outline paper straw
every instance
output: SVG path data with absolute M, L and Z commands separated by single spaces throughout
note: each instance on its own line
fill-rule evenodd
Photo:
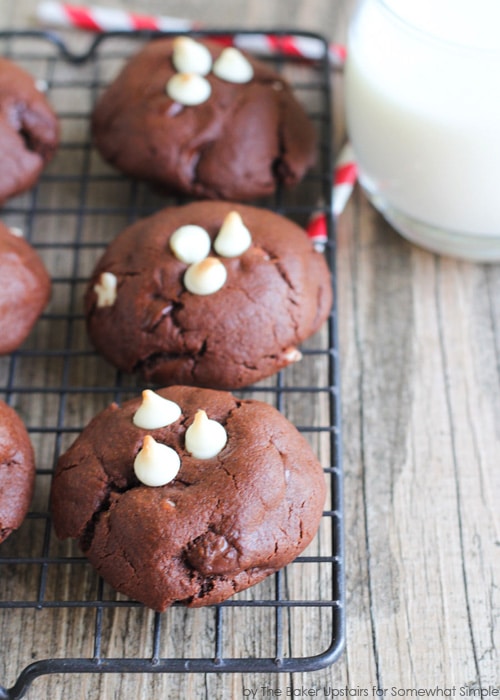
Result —
M 187 31 L 201 28 L 193 21 L 165 16 L 158 16 L 139 14 L 119 9 L 94 6 L 81 6 L 62 3 L 55 0 L 44 0 L 37 5 L 37 18 L 43 24 L 67 28 L 77 28 L 95 32 L 114 31 L 130 31 L 140 29 L 167 31 Z M 315 37 L 301 37 L 293 35 L 257 34 L 237 34 L 232 37 L 232 43 L 239 48 L 252 52 L 256 52 L 266 55 L 274 55 L 278 53 L 289 56 L 294 56 L 307 60 L 316 60 L 322 58 L 324 50 L 323 42 Z M 341 68 L 345 59 L 345 47 L 332 43 L 328 48 L 328 57 L 332 66 Z
M 56 1 L 46 0 L 38 4 L 36 14 L 39 21 L 43 24 L 67 28 L 78 28 L 96 32 L 113 31 L 129 31 L 143 29 L 166 31 L 187 31 L 194 28 L 194 24 L 188 20 L 162 16 L 151 16 L 118 9 L 93 6 L 86 7 L 61 3 Z
M 335 219 L 342 213 L 355 185 L 357 178 L 357 169 L 352 148 L 348 141 L 342 148 L 336 161 L 333 179 L 332 200 L 332 212 Z M 322 251 L 324 248 L 328 238 L 328 231 L 326 217 L 324 213 L 319 213 L 310 218 L 307 228 L 308 235 L 313 241 L 316 249 Z
M 355 160 L 354 153 L 351 145 L 348 141 L 342 148 L 336 161 L 333 180 L 333 212 L 335 219 L 342 213 L 355 185 L 357 178 L 357 166 Z
M 310 60 L 318 60 L 323 57 L 324 47 L 322 41 L 314 37 L 284 35 L 284 36 L 269 34 L 235 34 L 233 41 L 234 45 L 249 52 L 271 55 L 279 54 Z M 328 44 L 328 57 L 331 65 L 338 68 L 343 67 L 346 55 L 345 47 L 337 44 Z
M 312 216 L 309 221 L 306 229 L 308 237 L 313 241 L 314 247 L 318 252 L 323 252 L 326 243 L 328 239 L 328 233 L 326 217 L 325 213 L 319 213 Z

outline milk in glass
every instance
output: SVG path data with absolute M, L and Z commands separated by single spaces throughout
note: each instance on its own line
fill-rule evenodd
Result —
M 361 184 L 376 207 L 406 237 L 433 250 L 475 260 L 500 260 L 500 0 L 364 0 L 358 7 L 350 26 L 346 72 L 346 113 L 348 130 L 358 164 Z

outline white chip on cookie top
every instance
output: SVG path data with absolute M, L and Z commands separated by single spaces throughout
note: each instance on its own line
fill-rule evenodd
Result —
M 233 47 L 227 47 L 221 53 L 214 63 L 213 68 L 214 75 L 228 82 L 241 83 L 249 82 L 253 77 L 254 73 L 252 65 L 240 51 Z
M 25 237 L 24 236 L 24 232 L 20 227 L 12 226 L 9 229 L 10 233 L 16 237 L 21 238 Z
M 223 287 L 227 278 L 227 272 L 225 266 L 219 259 L 212 257 L 206 257 L 206 258 L 189 266 L 184 275 L 183 281 L 187 290 L 196 295 L 208 295 L 216 292 Z
M 142 448 L 138 453 L 134 461 L 134 471 L 138 479 L 146 486 L 157 487 L 165 485 L 174 479 L 180 468 L 180 458 L 176 451 L 168 446 L 158 442 L 150 435 L 145 435 Z
M 200 261 L 207 257 L 210 251 L 211 241 L 209 235 L 206 230 L 199 226 L 190 224 L 179 227 L 170 237 L 169 244 L 171 249 L 177 259 L 185 263 L 190 264 Z
M 94 290 L 97 295 L 97 306 L 100 307 L 112 306 L 115 302 L 117 297 L 117 277 L 112 273 L 108 272 L 104 272 L 100 275 L 99 280 L 94 286 Z
M 208 74 L 212 66 L 212 57 L 209 50 L 202 44 L 188 37 L 182 36 L 176 38 L 173 43 L 174 49 L 172 58 L 173 64 L 177 71 L 181 73 L 192 73 L 204 76 Z
M 147 389 L 142 392 L 142 403 L 133 416 L 133 424 L 142 429 L 152 430 L 168 426 L 176 421 L 181 416 L 181 409 L 179 405 L 172 401 L 161 396 L 153 391 Z
M 252 242 L 251 234 L 248 229 L 244 224 L 240 215 L 237 211 L 231 211 L 225 218 L 217 236 L 214 242 L 214 249 L 221 256 L 230 258 L 239 256 L 249 248 Z
M 188 428 L 185 435 L 185 446 L 187 451 L 194 457 L 198 459 L 209 459 L 217 455 L 225 447 L 227 440 L 227 434 L 223 425 L 214 420 L 208 418 L 207 413 L 200 408 L 195 415 L 193 422 Z
M 166 91 L 170 98 L 176 102 L 186 106 L 192 106 L 200 104 L 204 102 L 210 97 L 211 91 L 210 83 L 203 76 L 192 73 L 177 73 L 168 80 L 166 87 Z

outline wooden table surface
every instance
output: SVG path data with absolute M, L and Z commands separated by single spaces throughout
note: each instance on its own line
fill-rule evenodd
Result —
M 145 698 L 340 697 L 413 697 L 417 690 L 465 698 L 483 690 L 483 697 L 500 697 L 500 535 L 499 531 L 500 469 L 500 266 L 467 263 L 431 254 L 403 241 L 357 190 L 339 220 L 337 235 L 338 308 L 342 399 L 346 594 L 346 648 L 340 659 L 329 668 L 309 673 L 275 674 L 56 675 L 36 679 L 26 698 Z M 192 0 L 109 1 L 109 5 L 187 17 L 210 27 L 294 27 L 318 32 L 343 43 L 351 2 L 338 0 L 219 0 L 216 4 Z M 11 683 L 28 645 L 37 644 L 28 615 L 21 626 L 2 617 L 0 632 L 2 683 Z M 35 0 L 0 0 L 0 28 L 34 27 Z M 64 643 L 72 624 L 66 611 L 59 620 L 57 611 L 46 616 L 46 633 Z M 344 139 L 341 74 L 334 74 L 336 131 L 332 138 L 337 147 Z

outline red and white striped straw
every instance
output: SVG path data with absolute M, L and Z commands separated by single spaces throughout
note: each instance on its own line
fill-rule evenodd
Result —
M 94 6 L 82 6 L 67 4 L 50 0 L 44 0 L 38 4 L 36 12 L 37 19 L 43 24 L 66 28 L 77 28 L 95 32 L 114 31 L 128 31 L 144 29 L 166 31 L 188 31 L 194 28 L 194 23 L 188 20 L 170 17 L 145 15 L 119 9 Z
M 263 55 L 273 55 L 278 53 L 308 60 L 317 60 L 323 57 L 324 50 L 323 43 L 314 37 L 291 35 L 255 34 L 236 34 L 233 39 L 234 46 L 252 53 L 259 53 Z M 345 47 L 337 44 L 328 44 L 328 56 L 330 64 L 337 68 L 343 67 L 346 55 Z
M 342 213 L 356 183 L 358 173 L 353 150 L 351 145 L 348 141 L 342 148 L 336 161 L 333 182 L 333 213 L 336 218 Z
M 128 31 L 140 29 L 167 31 L 187 31 L 201 28 L 194 21 L 166 16 L 156 16 L 140 14 L 115 8 L 110 8 L 95 6 L 81 6 L 63 3 L 52 0 L 44 0 L 37 5 L 37 18 L 42 24 L 67 28 L 77 28 L 95 32 L 112 31 Z M 237 34 L 231 39 L 234 45 L 247 51 L 270 55 L 279 53 L 309 60 L 320 59 L 323 55 L 324 49 L 322 41 L 313 37 L 302 37 L 291 35 L 255 34 Z M 345 47 L 332 43 L 327 50 L 332 67 L 342 67 L 345 59 Z
M 333 183 L 332 198 L 333 202 L 332 207 L 334 218 L 338 218 L 344 209 L 355 185 L 357 178 L 357 166 L 355 162 L 353 150 L 348 141 L 342 148 L 336 161 L 333 179 Z M 328 229 L 325 213 L 320 213 L 313 216 L 309 222 L 307 228 L 308 236 L 312 239 L 317 250 L 323 250 L 328 238 Z

